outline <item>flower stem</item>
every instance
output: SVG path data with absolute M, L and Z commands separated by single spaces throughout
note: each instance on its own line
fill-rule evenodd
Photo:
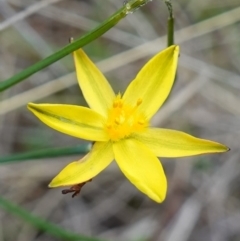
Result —
M 122 19 L 130 13 L 131 13 L 147 3 L 150 0 L 130 0 L 124 6 L 114 13 L 114 14 L 104 21 L 97 27 L 80 38 L 61 49 L 53 54 L 42 60 L 25 69 L 19 73 L 4 81 L 0 83 L 0 92 L 1 92 L 22 81 L 26 78 L 30 76 L 48 66 L 69 54 L 78 49 L 82 47 L 101 36 L 107 31 L 118 23 Z
M 169 12 L 168 25 L 167 23 L 168 29 L 168 34 L 167 41 L 168 41 L 167 43 L 168 47 L 174 44 L 174 24 L 173 9 L 172 5 L 171 0 L 165 0 L 165 5 L 166 3 Z

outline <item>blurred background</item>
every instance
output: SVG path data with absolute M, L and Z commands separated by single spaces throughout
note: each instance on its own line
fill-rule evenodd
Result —
M 236 241 L 240 240 L 240 120 L 240 11 L 239 0 L 218 1 L 210 0 L 179 0 L 173 1 L 175 20 L 175 42 L 180 45 L 181 49 L 177 78 L 170 96 L 153 120 L 153 125 L 180 130 L 199 137 L 214 140 L 225 144 L 231 148 L 230 152 L 223 154 L 209 155 L 172 159 L 161 158 L 168 180 L 169 186 L 167 198 L 162 204 L 155 203 L 136 189 L 123 175 L 114 163 L 84 187 L 80 195 L 72 199 L 70 195 L 61 195 L 61 189 L 47 189 L 48 182 L 69 162 L 80 159 L 80 155 L 67 157 L 35 160 L 0 165 L 0 195 L 38 216 L 73 232 L 109 240 L 217 241 Z M 124 0 L 0 0 L 0 80 L 2 81 L 49 55 L 67 44 L 70 37 L 78 38 L 107 18 L 124 4 Z M 0 94 L 0 150 L 1 156 L 53 147 L 66 147 L 83 143 L 83 141 L 54 131 L 35 118 L 26 108 L 27 102 L 47 103 L 86 104 L 76 81 L 72 56 L 68 56 L 19 84 Z M 83 48 L 105 74 L 116 92 L 123 92 L 128 84 L 147 60 L 156 53 L 166 47 L 166 40 L 168 12 L 163 0 L 154 0 L 124 19 L 115 27 L 98 39 Z M 35 228 L 0 208 L 0 241 L 48 241 L 57 239 Z

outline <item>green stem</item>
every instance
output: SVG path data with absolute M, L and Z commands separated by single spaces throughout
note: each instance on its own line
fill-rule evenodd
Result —
M 169 18 L 168 21 L 168 47 L 174 44 L 174 18 Z
M 169 13 L 168 23 L 167 25 L 168 29 L 167 42 L 168 47 L 174 44 L 174 24 L 173 9 L 172 4 L 170 0 L 165 0 L 165 5 L 166 3 Z
M 17 161 L 23 161 L 35 159 L 46 158 L 50 158 L 62 156 L 66 156 L 80 154 L 85 154 L 90 151 L 90 144 L 81 144 L 83 145 L 72 146 L 74 147 L 58 148 L 49 148 L 47 149 L 34 151 L 17 154 L 6 156 L 0 157 L 0 164 L 3 163 L 7 163 Z
M 19 217 L 33 226 L 37 229 L 47 233 L 53 236 L 58 240 L 75 241 L 101 241 L 100 239 L 88 237 L 70 232 L 65 230 L 61 227 L 55 225 L 40 218 L 33 215 L 27 211 L 16 205 L 1 197 L 0 198 L 0 207 L 4 209 L 8 212 L 13 214 L 14 215 Z
M 78 49 L 84 46 L 102 35 L 107 31 L 118 23 L 122 19 L 128 14 L 133 12 L 142 6 L 146 4 L 150 0 L 129 0 L 124 6 L 94 29 L 82 37 L 71 43 L 66 46 L 48 57 L 25 69 L 21 72 L 6 80 L 0 83 L 0 92 L 5 90 L 18 83 L 42 69 L 48 66 L 69 54 Z

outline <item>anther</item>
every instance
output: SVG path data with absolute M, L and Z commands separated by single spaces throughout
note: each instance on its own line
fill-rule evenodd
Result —
M 109 130 L 110 128 L 111 130 L 112 126 L 111 124 L 107 124 L 106 126 Z
M 136 106 L 137 105 L 138 106 L 142 103 L 142 99 L 138 99 L 137 102 Z
M 121 100 L 119 100 L 118 105 L 118 106 L 120 109 L 123 105 L 123 101 Z
M 118 106 L 119 102 L 120 101 L 116 100 L 113 102 L 113 108 L 116 108 Z
M 139 119 L 138 122 L 138 124 L 143 125 L 145 122 L 145 120 L 143 119 Z
M 114 122 L 118 125 L 120 124 L 120 122 L 119 118 L 115 118 Z
M 122 123 L 125 121 L 125 117 L 122 115 L 120 115 L 119 118 L 119 122 Z

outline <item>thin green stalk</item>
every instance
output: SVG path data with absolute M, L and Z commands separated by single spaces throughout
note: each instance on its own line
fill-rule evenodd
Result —
M 96 238 L 88 237 L 68 231 L 65 230 L 61 227 L 55 225 L 45 220 L 40 218 L 33 215 L 27 211 L 20 207 L 1 197 L 0 198 L 0 207 L 10 213 L 21 218 L 22 219 L 26 222 L 33 226 L 37 229 L 49 234 L 61 240 L 72 241 L 100 241 L 102 240 Z
M 168 47 L 174 44 L 174 18 L 169 18 L 168 21 Z
M 61 156 L 66 156 L 80 154 L 85 154 L 90 151 L 90 144 L 81 144 L 83 145 L 71 146 L 73 147 L 59 148 L 49 148 L 41 150 L 34 151 L 22 153 L 6 156 L 0 157 L 0 164 L 2 163 L 6 163 L 20 161 L 24 161 L 37 159 L 46 158 L 53 158 Z
M 80 38 L 61 49 L 48 57 L 25 69 L 21 72 L 6 80 L 0 83 L 0 92 L 5 90 L 18 83 L 37 72 L 48 66 L 69 54 L 78 49 L 82 47 L 101 36 L 107 31 L 118 23 L 122 19 L 130 13 L 134 12 L 136 10 L 150 1 L 148 0 L 129 0 L 124 6 L 94 29 Z
M 165 5 L 166 3 L 169 13 L 169 15 L 167 27 L 168 28 L 167 41 L 168 41 L 167 44 L 168 47 L 174 44 L 174 24 L 173 9 L 172 4 L 170 0 L 165 0 Z

